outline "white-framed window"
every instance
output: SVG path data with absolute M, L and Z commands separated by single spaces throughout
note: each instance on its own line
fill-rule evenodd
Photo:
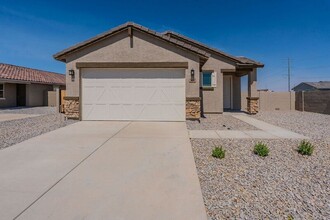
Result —
M 4 84 L 2 83 L 0 83 L 0 99 L 4 99 L 5 98 L 5 94 L 3 93 L 5 93 L 4 88 Z
M 203 71 L 202 74 L 202 87 L 216 87 L 217 85 L 217 76 L 216 72 L 212 71 Z
M 202 74 L 202 86 L 205 87 L 211 87 L 212 85 L 212 72 L 210 71 L 203 71 Z

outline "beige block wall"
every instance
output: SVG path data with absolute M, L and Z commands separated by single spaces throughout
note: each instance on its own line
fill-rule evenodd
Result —
M 76 67 L 76 62 L 188 62 L 189 67 L 186 70 L 186 97 L 199 97 L 199 57 L 191 52 L 179 48 L 168 43 L 136 30 L 133 30 L 133 44 L 131 48 L 131 40 L 126 30 L 100 42 L 72 54 L 67 57 L 66 72 L 67 96 L 79 97 L 79 71 Z M 190 73 L 191 69 L 195 70 L 196 83 L 190 83 Z M 75 69 L 75 79 L 73 82 L 68 74 L 69 69 Z
M 48 91 L 47 94 L 47 98 L 48 96 L 47 101 L 47 106 L 51 106 L 52 107 L 57 106 L 57 100 L 58 102 L 57 97 L 57 92 L 55 91 Z
M 4 83 L 5 97 L 4 99 L 0 99 L 0 108 L 13 107 L 17 105 L 16 90 L 16 84 L 10 83 Z
M 281 110 L 286 111 L 290 110 L 290 94 L 291 96 L 291 110 L 295 110 L 295 93 L 291 91 L 291 95 L 289 92 L 274 92 L 258 91 L 257 93 L 257 97 L 259 97 L 259 102 L 258 100 L 259 106 L 259 111 L 266 111 Z M 241 96 L 241 110 L 246 111 L 247 106 L 247 102 L 246 98 L 247 96 L 247 92 L 243 92 Z
M 47 91 L 51 91 L 53 90 L 53 86 L 51 85 L 33 84 L 29 84 L 27 85 L 26 86 L 26 106 L 32 107 L 37 106 L 43 106 L 47 105 Z
M 225 60 L 219 56 L 213 55 L 207 61 L 202 68 L 202 71 L 213 71 L 217 72 L 217 87 L 210 89 L 202 89 L 201 94 L 203 101 L 203 109 L 202 109 L 204 113 L 222 113 L 223 111 L 223 75 L 222 70 L 225 69 L 230 69 L 234 70 L 235 68 L 234 63 L 231 63 L 227 61 L 229 60 Z M 200 86 L 202 86 L 202 82 L 200 82 Z

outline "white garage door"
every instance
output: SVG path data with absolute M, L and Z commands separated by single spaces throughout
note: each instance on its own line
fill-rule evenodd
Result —
M 157 121 L 185 121 L 185 71 L 182 69 L 120 69 L 98 68 L 87 68 L 82 70 L 82 120 L 134 120 Z

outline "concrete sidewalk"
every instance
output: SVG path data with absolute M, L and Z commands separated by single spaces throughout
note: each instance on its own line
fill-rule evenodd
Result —
M 236 139 L 254 139 L 252 138 L 261 139 L 282 139 L 280 138 L 289 139 L 308 139 L 308 137 L 299 134 L 283 128 L 276 126 L 270 124 L 253 118 L 245 115 L 241 115 L 237 114 L 232 116 L 249 124 L 261 130 L 189 130 L 189 134 L 190 138 L 203 139 L 217 139 L 221 138 Z
M 190 143 L 186 126 L 184 122 L 132 122 L 80 122 L 61 129 L 45 134 L 4 150 L 0 152 L 0 168 L 1 172 L 0 183 L 0 210 L 5 220 L 14 218 L 21 219 L 147 219 L 207 219 Z

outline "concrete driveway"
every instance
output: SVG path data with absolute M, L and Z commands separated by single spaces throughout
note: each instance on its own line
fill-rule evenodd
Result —
M 80 122 L 31 139 L 1 151 L 0 156 L 0 211 L 2 219 L 129 219 L 207 219 L 188 134 L 185 123 L 181 122 Z

